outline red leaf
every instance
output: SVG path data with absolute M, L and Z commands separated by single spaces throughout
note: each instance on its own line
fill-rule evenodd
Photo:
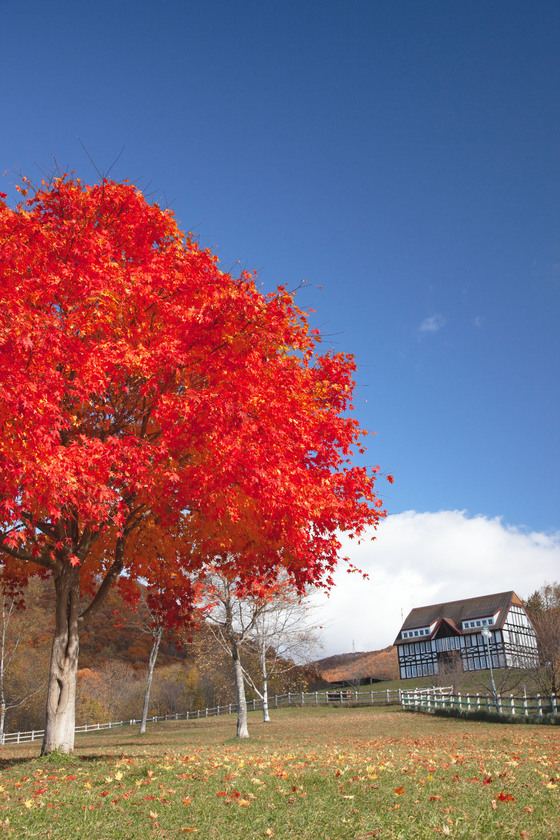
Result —
M 500 801 L 516 801 L 516 798 L 511 795 L 512 794 L 505 794 L 503 790 L 496 798 Z

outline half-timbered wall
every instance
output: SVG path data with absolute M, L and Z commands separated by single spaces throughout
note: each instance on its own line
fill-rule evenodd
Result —
M 538 664 L 537 641 L 534 629 L 525 611 L 517 605 L 513 605 L 509 611 L 503 629 L 503 636 L 507 665 L 513 667 L 534 667 Z
M 537 650 L 537 642 L 535 632 L 524 610 L 518 606 L 512 604 L 502 630 L 492 629 L 492 622 L 486 620 L 478 626 L 487 626 L 492 636 L 487 642 L 480 632 L 465 633 L 461 635 L 451 635 L 430 640 L 415 640 L 398 646 L 400 673 L 402 679 L 423 676 L 430 676 L 438 674 L 438 664 L 446 655 L 458 651 L 461 657 L 463 670 L 468 671 L 489 669 L 491 660 L 492 667 L 498 668 L 509 667 L 532 667 L 538 663 Z

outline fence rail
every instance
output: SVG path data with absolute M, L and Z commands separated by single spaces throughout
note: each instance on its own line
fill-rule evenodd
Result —
M 314 692 L 290 692 L 269 697 L 269 709 L 287 706 L 306 706 L 321 705 L 360 706 L 393 705 L 401 704 L 402 689 L 389 689 L 382 691 L 364 691 L 343 688 L 323 690 Z M 148 722 L 179 720 L 191 720 L 237 713 L 237 703 L 229 704 L 158 716 L 148 717 Z M 104 730 L 131 725 L 140 725 L 140 718 L 113 722 L 85 724 L 75 728 L 75 733 L 83 733 Z M 44 730 L 31 730 L 26 732 L 5 733 L 0 739 L 0 743 L 23 743 L 43 739 Z M 261 710 L 264 702 L 260 699 L 254 699 L 247 702 L 248 710 Z
M 499 694 L 437 693 L 428 690 L 422 692 L 401 690 L 401 704 L 403 709 L 411 711 L 420 711 L 430 713 L 444 711 L 464 715 L 485 714 L 514 718 L 533 719 L 541 721 L 557 721 L 560 717 L 560 701 L 556 695 L 515 696 L 511 694 L 506 696 Z

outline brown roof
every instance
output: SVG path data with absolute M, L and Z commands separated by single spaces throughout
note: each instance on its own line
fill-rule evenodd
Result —
M 523 605 L 521 601 L 513 591 L 500 593 L 416 608 L 411 611 L 403 624 L 394 644 L 402 644 L 401 631 L 429 626 L 439 619 L 446 619 L 448 623 L 455 626 L 461 633 L 462 621 L 491 616 L 500 611 L 493 626 L 498 630 L 502 627 L 511 604 Z

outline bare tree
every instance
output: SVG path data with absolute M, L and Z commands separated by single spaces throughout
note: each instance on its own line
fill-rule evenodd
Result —
M 17 662 L 17 655 L 23 635 L 23 622 L 16 617 L 17 610 L 20 605 L 17 595 L 0 592 L 0 743 L 4 743 L 6 713 L 11 709 L 20 707 L 33 697 L 43 691 L 46 686 L 46 675 L 44 680 L 36 680 L 21 679 L 23 667 L 21 662 Z M 29 668 L 29 660 L 24 671 L 28 676 L 35 669 Z M 8 677 L 14 677 L 8 685 Z M 14 674 L 15 670 L 19 670 L 19 676 Z
M 165 578 L 163 574 L 155 576 L 155 581 L 148 586 L 136 585 L 139 600 L 135 625 L 141 632 L 151 636 L 152 643 L 149 657 L 140 728 L 140 734 L 144 734 L 146 729 L 152 683 L 156 663 L 162 640 L 165 634 L 174 631 L 183 631 L 193 624 L 193 604 L 195 593 L 192 583 L 181 571 L 177 571 Z M 163 561 L 158 560 L 159 565 L 163 568 Z
M 205 601 L 211 609 L 207 618 L 208 624 L 218 644 L 231 655 L 234 674 L 237 703 L 237 738 L 248 738 L 247 706 L 245 688 L 245 675 L 241 657 L 242 649 L 251 638 L 261 614 L 266 610 L 266 600 L 243 593 L 239 582 L 229 580 L 217 572 L 207 578 L 205 592 Z
M 545 584 L 531 595 L 525 603 L 526 608 L 537 632 L 539 661 L 538 667 L 532 671 L 535 680 L 542 690 L 549 694 L 556 694 L 560 687 L 560 584 L 555 582 L 551 584 Z
M 264 600 L 252 599 L 252 608 L 257 611 L 251 638 L 257 650 L 260 669 L 260 687 L 247 669 L 243 669 L 245 679 L 263 702 L 263 722 L 270 722 L 268 695 L 269 681 L 273 677 L 290 672 L 299 664 L 306 664 L 315 658 L 320 647 L 318 627 L 313 625 L 310 618 L 314 605 L 286 582 L 278 587 L 275 593 Z

